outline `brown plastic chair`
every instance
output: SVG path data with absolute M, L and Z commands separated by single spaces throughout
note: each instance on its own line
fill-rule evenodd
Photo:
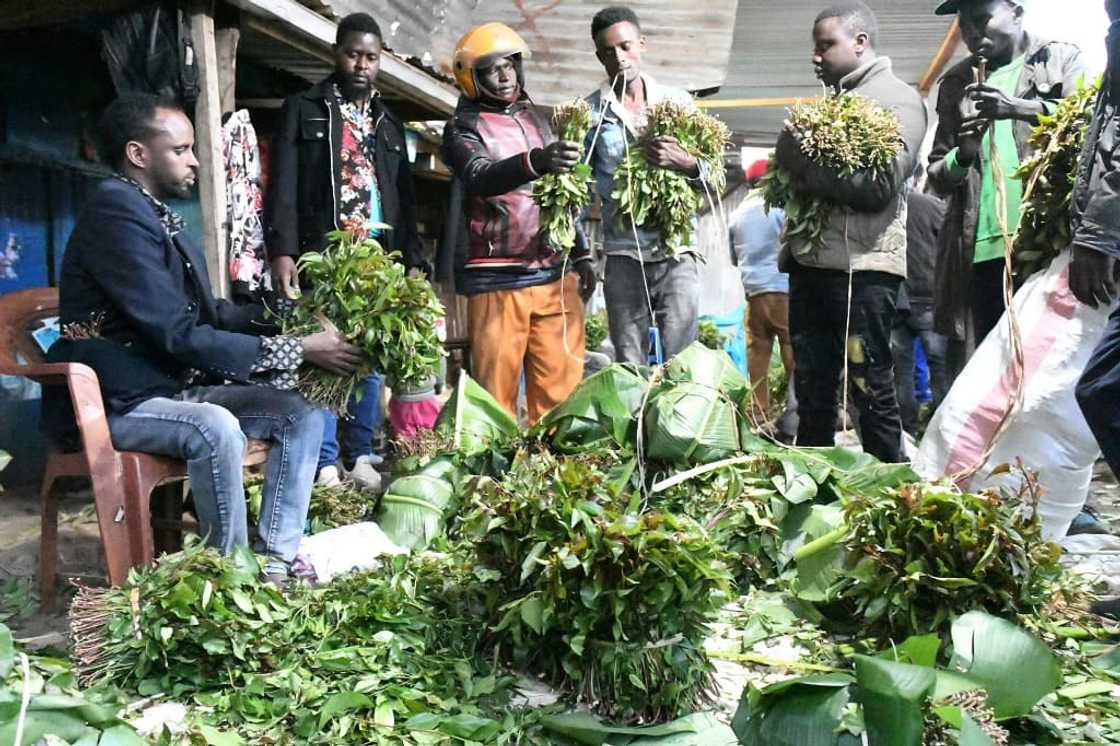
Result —
M 81 439 L 81 450 L 70 453 L 53 447 L 49 450 L 41 491 L 40 594 L 42 608 L 49 609 L 53 602 L 57 580 L 58 502 L 52 487 L 61 476 L 85 477 L 90 480 L 109 579 L 114 586 L 124 582 L 131 567 L 148 563 L 155 557 L 157 538 L 162 550 L 178 549 L 181 533 L 178 523 L 182 513 L 182 482 L 186 477 L 186 463 L 175 459 L 136 452 L 117 451 L 112 444 L 97 376 L 90 367 L 75 363 L 44 363 L 42 352 L 30 334 L 38 320 L 58 315 L 58 290 L 51 288 L 39 288 L 0 295 L 0 374 L 25 376 L 45 385 L 63 385 L 68 387 Z M 247 448 L 245 465 L 256 465 L 266 461 L 269 444 L 251 439 Z M 152 532 L 152 508 L 157 514 L 158 531 Z

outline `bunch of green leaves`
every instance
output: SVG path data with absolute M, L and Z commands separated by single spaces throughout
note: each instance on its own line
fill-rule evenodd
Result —
M 902 146 L 901 125 L 895 113 L 858 94 L 846 94 L 795 104 L 788 112 L 787 123 L 797 134 L 802 152 L 809 160 L 844 177 L 859 171 L 883 172 L 889 169 Z M 837 206 L 824 198 L 799 192 L 796 177 L 785 170 L 772 158 L 761 188 L 767 210 L 780 206 L 786 214 L 785 240 L 795 246 L 795 251 L 805 255 L 823 247 L 823 232 Z
M 444 577 L 461 579 L 446 562 L 417 565 L 402 557 L 384 568 L 346 576 L 319 588 L 301 590 L 294 601 L 296 609 L 284 635 L 291 641 L 286 654 L 267 671 L 232 679 L 232 684 L 196 697 L 198 704 L 214 708 L 214 724 L 250 737 L 265 738 L 282 732 L 305 743 L 404 744 L 498 744 L 515 742 L 521 727 L 521 716 L 509 703 L 514 681 L 476 653 L 482 627 L 434 594 L 444 592 Z
M 684 174 L 671 169 L 654 167 L 646 161 L 643 148 L 645 142 L 664 136 L 673 137 L 687 153 L 699 160 L 706 187 L 713 199 L 726 187 L 722 153 L 730 138 L 730 131 L 722 121 L 704 113 L 693 106 L 666 100 L 653 105 L 648 109 L 648 126 L 640 141 L 631 144 L 615 173 L 612 194 L 617 206 L 616 219 L 632 222 L 634 226 L 656 226 L 660 232 L 662 244 L 672 256 L 691 245 L 694 216 L 702 205 L 701 196 Z
M 609 333 L 607 319 L 605 310 L 600 312 L 584 315 L 585 350 L 593 352 L 598 351 L 606 339 Z
M 1073 94 L 1059 101 L 1053 114 L 1039 116 L 1038 123 L 1032 130 L 1028 143 L 1032 155 L 1024 160 L 1015 174 L 1024 184 L 1033 186 L 1023 205 L 1013 252 L 1018 276 L 1024 278 L 1046 267 L 1052 258 L 1070 245 L 1070 208 L 1079 156 L 1093 112 L 1093 104 L 1101 83 L 1099 78 L 1089 85 L 1082 80 Z
M 261 564 L 247 548 L 238 548 L 229 559 L 199 543 L 190 544 L 180 553 L 165 556 L 155 565 L 132 568 L 124 588 L 80 588 L 71 606 L 70 617 L 76 672 L 83 685 L 109 683 L 147 695 L 159 692 L 173 694 L 198 690 L 229 679 L 234 671 L 249 673 L 267 668 L 275 657 L 282 655 L 287 641 L 280 632 L 293 611 L 290 603 L 273 586 L 261 581 Z
M 368 357 L 369 362 L 348 375 L 342 376 L 308 365 L 301 374 L 299 388 L 308 398 L 338 412 L 343 412 L 358 383 L 376 369 L 405 386 L 424 384 L 432 377 L 444 352 L 435 327 L 444 310 L 429 283 L 422 279 L 409 276 L 397 253 L 385 251 L 376 240 L 358 238 L 344 231 L 329 233 L 329 246 L 322 252 L 303 253 L 298 262 L 301 277 L 310 287 L 292 313 L 281 320 L 284 333 L 301 337 L 330 324 Z
M 778 491 L 772 481 L 772 475 L 759 461 L 730 465 L 711 471 L 652 495 L 651 505 L 666 512 L 690 517 L 706 527 L 716 542 L 731 554 L 728 563 L 739 589 L 768 584 L 778 578 L 783 564 L 781 524 L 792 506 Z
M 1062 577 L 1058 546 L 1042 539 L 1038 515 L 1026 512 L 1021 501 L 990 491 L 977 494 L 960 493 L 943 486 L 916 484 L 864 494 L 848 501 L 844 509 L 844 525 L 828 540 L 799 556 L 799 571 L 805 575 L 822 575 L 831 583 L 818 600 L 839 602 L 838 617 L 856 622 L 864 631 L 895 635 L 943 631 L 957 615 L 974 608 L 1004 615 L 1036 612 L 1046 604 Z M 847 549 L 841 563 L 822 562 L 817 550 L 842 552 L 836 539 Z M 806 580 L 808 585 L 824 585 L 820 577 Z
M 351 575 L 319 588 L 295 587 L 284 597 L 258 579 L 260 567 L 246 550 L 227 558 L 195 545 L 178 554 L 164 556 L 156 567 L 136 569 L 123 589 L 82 589 L 71 610 L 76 671 L 83 683 L 110 682 L 138 695 L 166 694 L 192 706 L 199 730 L 214 744 L 240 736 L 254 742 L 273 743 L 278 733 L 303 743 L 414 746 L 429 744 L 516 744 L 532 719 L 509 705 L 513 681 L 482 656 L 481 639 L 487 629 L 472 614 L 483 610 L 481 602 L 469 603 L 476 582 L 456 563 L 436 558 L 422 561 L 399 557 L 377 570 Z
M 705 346 L 714 350 L 723 350 L 725 339 L 715 322 L 710 319 L 703 319 L 699 322 L 698 329 L 698 341 Z
M 515 662 L 541 675 L 603 715 L 620 720 L 673 718 L 709 704 L 713 688 L 712 667 L 701 647 L 711 621 L 728 595 L 729 579 L 722 552 L 702 528 L 690 519 L 658 511 L 639 512 L 639 499 L 619 488 L 630 483 L 612 472 L 610 458 L 590 455 L 556 457 L 544 451 L 521 451 L 503 480 L 483 480 L 474 491 L 460 529 L 463 539 L 474 544 L 478 569 L 491 568 L 499 588 L 491 609 L 496 640 Z
M 0 623 L 0 743 L 22 746 L 44 743 L 71 743 L 88 745 L 141 746 L 146 742 L 120 716 L 126 702 L 119 692 L 106 688 L 81 692 L 69 663 L 65 659 L 24 651 L 14 642 L 10 630 Z M 22 703 L 26 692 L 27 706 Z
M 533 183 L 533 197 L 541 209 L 542 221 L 548 237 L 549 244 L 557 253 L 567 253 L 575 246 L 577 233 L 576 223 L 580 214 L 589 201 L 593 179 L 592 168 L 581 160 L 571 171 L 564 173 L 548 173 Z M 582 157 L 584 141 L 591 127 L 591 112 L 589 104 L 582 98 L 555 107 L 552 118 L 552 128 L 559 139 L 580 144 Z
M 744 691 L 732 727 L 742 743 L 764 746 L 795 743 L 801 746 L 854 746 L 865 742 L 909 746 L 957 743 L 966 746 L 991 746 L 1008 743 L 1007 727 L 1032 714 L 1039 702 L 1057 688 L 1061 676 L 1056 659 L 1043 643 L 1009 621 L 975 610 L 960 617 L 951 628 L 952 655 L 945 667 L 938 666 L 940 641 L 937 635 L 914 636 L 875 655 L 852 655 L 842 669 L 779 682 L 761 690 L 750 684 Z
M 309 533 L 316 534 L 327 530 L 357 523 L 367 518 L 372 512 L 375 502 L 368 494 L 360 490 L 353 482 L 346 481 L 336 485 L 313 484 L 307 515 Z M 259 520 L 263 495 L 264 479 L 260 476 L 255 476 L 245 480 L 245 489 L 248 502 L 248 515 L 253 522 Z

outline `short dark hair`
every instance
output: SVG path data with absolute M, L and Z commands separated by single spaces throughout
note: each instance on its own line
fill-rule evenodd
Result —
M 591 36 L 594 41 L 600 32 L 616 24 L 625 22 L 633 24 L 640 32 L 641 28 L 638 17 L 632 9 L 622 6 L 611 6 L 602 9 L 596 13 L 591 22 Z
M 849 35 L 853 37 L 861 32 L 867 34 L 869 43 L 874 48 L 877 44 L 879 26 L 877 17 L 870 7 L 860 0 L 843 0 L 832 5 L 821 11 L 816 18 L 815 24 L 829 18 L 838 18 Z
M 168 109 L 182 112 L 182 108 L 177 102 L 149 93 L 129 93 L 119 97 L 107 106 L 100 118 L 97 127 L 97 141 L 98 151 L 102 161 L 115 168 L 120 168 L 125 160 L 125 148 L 128 142 L 148 140 L 159 132 L 154 123 L 158 109 Z
M 373 17 L 366 13 L 351 13 L 344 17 L 339 23 L 336 34 L 336 44 L 341 44 L 346 36 L 353 33 L 366 34 L 373 34 L 381 41 L 383 37 L 379 25 Z

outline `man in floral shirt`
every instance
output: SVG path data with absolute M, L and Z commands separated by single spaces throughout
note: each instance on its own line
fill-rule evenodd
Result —
M 376 238 L 386 248 L 400 252 L 407 267 L 424 270 L 415 218 L 415 199 L 402 124 L 382 101 L 374 85 L 382 48 L 381 31 L 373 17 L 357 12 L 344 18 L 339 25 L 334 48 L 335 72 L 306 92 L 288 98 L 283 106 L 281 127 L 272 145 L 272 170 L 265 214 L 266 242 L 275 286 L 282 295 L 295 296 L 300 286 L 295 262 L 303 252 L 323 250 L 328 232 L 339 230 Z M 342 464 L 352 478 L 371 489 L 378 489 L 381 481 L 376 468 L 381 459 L 373 453 L 372 438 L 380 418 L 380 375 L 367 378 L 360 399 L 351 403 L 342 439 Z M 339 481 L 337 423 L 332 413 L 323 410 L 324 438 L 319 460 L 318 481 L 329 484 Z

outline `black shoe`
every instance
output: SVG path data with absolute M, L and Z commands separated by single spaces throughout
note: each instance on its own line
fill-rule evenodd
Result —
M 1087 506 L 1074 518 L 1068 531 L 1068 535 L 1088 534 L 1107 535 L 1112 533 L 1110 526 L 1100 519 L 1099 514 L 1093 509 Z
M 1120 620 L 1120 598 L 1113 598 L 1115 599 L 1101 600 L 1097 601 L 1091 604 L 1090 609 L 1092 613 L 1118 620 Z

